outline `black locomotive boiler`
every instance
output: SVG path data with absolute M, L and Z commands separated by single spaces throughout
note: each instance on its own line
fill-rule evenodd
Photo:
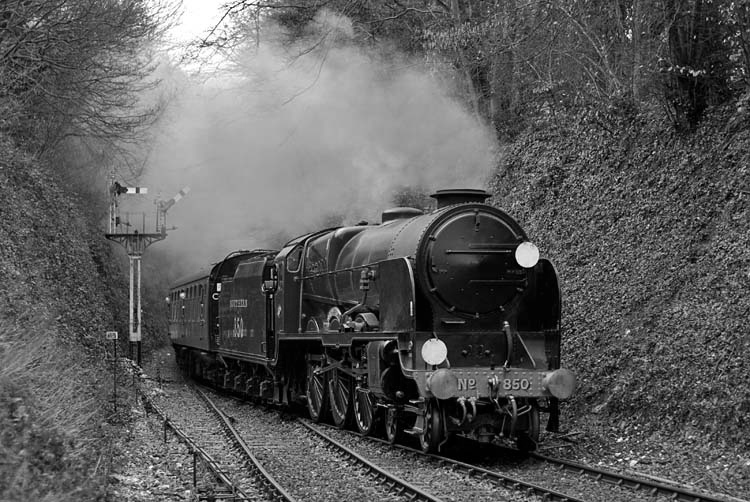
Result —
M 540 411 L 549 413 L 548 430 L 558 427 L 558 400 L 571 397 L 576 385 L 574 373 L 560 367 L 561 301 L 557 275 L 552 263 L 542 258 L 517 222 L 502 211 L 484 203 L 489 194 L 481 190 L 441 190 L 436 193 L 437 209 L 429 214 L 409 207 L 384 211 L 381 224 L 340 227 L 307 234 L 290 241 L 279 252 L 264 250 L 235 252 L 203 272 L 174 283 L 170 292 L 170 334 L 180 365 L 193 375 L 247 396 L 282 403 L 305 402 L 312 420 L 330 419 L 338 426 L 354 425 L 368 435 L 381 423 L 389 440 L 396 441 L 403 434 L 416 436 L 425 451 L 434 451 L 452 435 L 462 435 L 483 442 L 510 441 L 523 450 L 534 449 L 540 433 Z

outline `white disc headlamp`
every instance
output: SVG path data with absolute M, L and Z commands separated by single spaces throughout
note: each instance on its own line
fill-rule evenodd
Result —
M 515 255 L 516 260 L 519 265 L 524 268 L 532 268 L 538 263 L 540 255 L 538 247 L 529 241 L 525 241 L 516 248 Z
M 422 345 L 421 353 L 423 360 L 429 365 L 437 366 L 443 363 L 447 357 L 447 347 L 444 342 L 436 338 L 430 338 Z

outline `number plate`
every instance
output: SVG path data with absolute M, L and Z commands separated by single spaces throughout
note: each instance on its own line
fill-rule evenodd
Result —
M 501 388 L 506 391 L 510 392 L 522 390 L 522 391 L 526 391 L 530 390 L 532 384 L 530 379 L 526 378 L 507 378 L 502 381 Z
M 481 397 L 492 397 L 509 395 L 522 396 L 532 396 L 541 394 L 545 392 L 541 385 L 541 379 L 540 372 L 532 370 L 528 371 L 516 369 L 512 369 L 508 371 L 497 372 L 491 371 L 457 371 L 457 395 Z

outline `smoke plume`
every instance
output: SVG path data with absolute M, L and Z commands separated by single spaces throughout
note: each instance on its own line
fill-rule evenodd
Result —
M 192 191 L 169 210 L 167 223 L 179 227 L 157 246 L 174 261 L 196 268 L 217 261 L 235 248 L 277 247 L 289 238 L 332 224 L 380 221 L 380 212 L 389 207 L 395 190 L 400 187 L 447 188 L 482 188 L 497 159 L 493 134 L 457 103 L 435 77 L 401 57 L 366 52 L 348 42 L 353 34 L 349 20 L 328 14 L 319 18 L 310 29 L 311 37 L 294 48 L 276 42 L 283 34 L 269 30 L 257 48 L 238 59 L 231 75 L 204 83 L 183 79 L 154 149 L 145 183 L 161 191 L 161 199 L 167 199 L 187 184 Z

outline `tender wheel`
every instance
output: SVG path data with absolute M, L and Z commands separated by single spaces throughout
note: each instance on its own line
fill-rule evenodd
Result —
M 388 407 L 386 412 L 385 429 L 386 437 L 389 443 L 393 444 L 401 441 L 403 432 L 398 410 L 393 406 Z
M 330 408 L 333 421 L 336 426 L 343 429 L 351 420 L 351 402 L 353 383 L 351 377 L 339 370 L 331 371 L 331 376 L 328 383 L 329 383 Z
M 425 453 L 437 451 L 438 447 L 444 438 L 442 419 L 442 414 L 436 402 L 433 400 L 427 402 L 425 412 L 422 431 L 419 435 L 420 446 Z
M 363 435 L 367 435 L 371 434 L 374 428 L 375 418 L 375 404 L 370 391 L 360 387 L 356 387 L 353 403 L 354 418 L 358 429 Z
M 540 428 L 540 421 L 539 410 L 537 406 L 532 405 L 530 411 L 524 415 L 526 416 L 528 421 L 526 431 L 519 434 L 516 445 L 519 450 L 525 452 L 535 451 L 539 440 Z
M 307 388 L 307 405 L 310 417 L 313 422 L 317 423 L 324 419 L 327 411 L 328 405 L 327 379 L 326 374 L 319 374 L 315 371 L 321 368 L 319 365 L 308 365 Z

